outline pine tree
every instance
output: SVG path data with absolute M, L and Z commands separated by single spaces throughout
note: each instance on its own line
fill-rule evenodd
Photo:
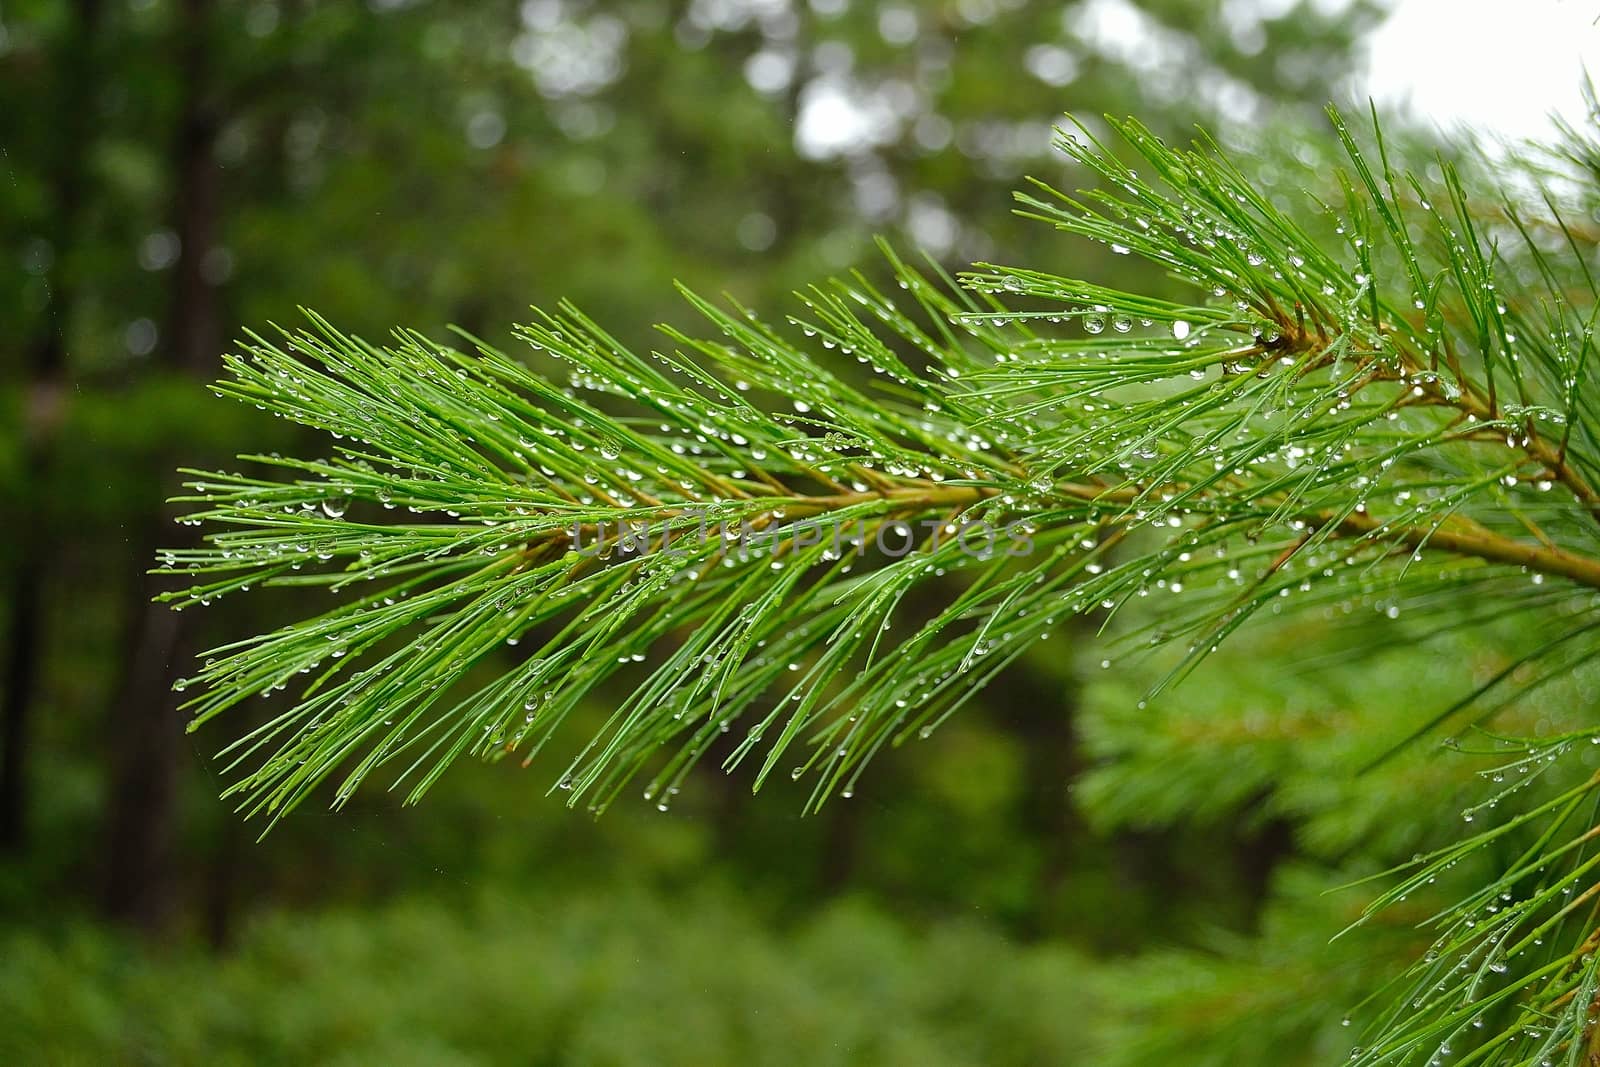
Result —
M 1490 787 L 1463 814 L 1476 832 L 1387 871 L 1364 916 L 1388 916 L 1447 887 L 1456 895 L 1420 921 L 1429 943 L 1358 1012 L 1356 1063 L 1600 1063 L 1596 803 L 1585 668 L 1600 646 L 1600 458 L 1591 357 L 1597 307 L 1592 218 L 1600 144 L 1571 127 L 1558 148 L 1486 165 L 1463 157 L 1402 169 L 1376 126 L 1359 138 L 1332 112 L 1342 166 L 1305 151 L 1246 172 L 1209 138 L 1175 149 L 1132 120 L 1074 126 L 1059 146 L 1094 182 L 1075 196 L 1039 184 L 1017 197 L 1023 214 L 1156 265 L 1195 296 L 1160 299 L 1020 266 L 983 265 L 957 278 L 883 250 L 899 292 L 857 274 L 810 290 L 781 329 L 741 306 L 684 294 L 708 328 L 704 337 L 665 326 L 662 350 L 636 351 L 566 303 L 518 331 L 571 375 L 562 383 L 466 334 L 447 345 L 406 330 L 375 346 L 308 313 L 308 326 L 245 342 L 216 390 L 328 435 L 326 459 L 245 456 L 257 473 L 192 472 L 189 523 L 213 526 L 202 547 L 166 552 L 160 569 L 194 583 L 169 595 L 179 607 L 258 587 L 323 587 L 336 605 L 298 623 L 210 652 L 187 703 L 196 727 L 258 696 L 293 687 L 294 701 L 225 749 L 242 809 L 272 824 L 330 779 L 338 807 L 374 772 L 417 801 L 458 756 L 532 759 L 588 701 L 615 707 L 556 780 L 570 803 L 602 810 L 635 777 L 662 808 L 714 744 L 728 768 L 811 779 L 810 809 L 851 791 L 875 753 L 931 733 L 1010 663 L 1082 615 L 1101 626 L 1106 663 L 1160 665 L 1146 700 L 1170 688 L 1236 635 L 1311 632 L 1325 657 L 1360 663 L 1399 643 L 1487 633 L 1506 653 L 1489 676 L 1444 668 L 1457 689 L 1414 722 L 1375 708 L 1363 735 L 1338 739 L 1332 770 L 1373 783 L 1422 737 L 1441 737 L 1490 759 Z M 1142 700 L 1100 740 L 1133 758 L 1098 778 L 1158 806 L 1175 773 L 1146 756 L 1161 722 Z M 1236 767 L 1190 768 L 1225 793 Z M 1531 738 L 1506 732 L 1529 708 L 1542 709 Z M 508 644 L 519 645 L 514 667 L 492 671 Z

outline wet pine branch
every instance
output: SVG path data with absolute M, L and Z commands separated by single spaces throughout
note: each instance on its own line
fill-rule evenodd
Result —
M 169 594 L 178 607 L 273 585 L 328 599 L 302 621 L 212 650 L 185 689 L 196 726 L 266 695 L 266 719 L 224 750 L 241 808 L 274 821 L 325 786 L 337 806 L 377 772 L 416 801 L 460 755 L 530 760 L 557 736 L 587 738 L 551 787 L 598 810 L 641 775 L 646 796 L 664 807 L 703 757 L 814 782 L 809 809 L 851 792 L 875 754 L 927 735 L 1073 616 L 1095 615 L 1111 648 L 1177 650 L 1155 691 L 1181 678 L 1249 620 L 1309 612 L 1344 628 L 1345 655 L 1476 623 L 1485 609 L 1523 629 L 1509 666 L 1407 734 L 1488 737 L 1519 779 L 1494 799 L 1526 810 L 1399 873 L 1378 904 L 1391 907 L 1477 849 L 1518 843 L 1521 859 L 1438 917 L 1433 953 L 1379 996 L 1359 1062 L 1414 1063 L 1470 1047 L 1456 1062 L 1581 1062 L 1596 996 L 1594 778 L 1541 794 L 1533 787 L 1593 733 L 1524 743 L 1473 732 L 1520 699 L 1581 671 L 1600 651 L 1600 433 L 1592 365 L 1597 307 L 1591 236 L 1566 224 L 1598 201 L 1581 171 L 1528 195 L 1553 172 L 1545 160 L 1502 188 L 1460 161 L 1398 169 L 1378 129 L 1359 137 L 1334 115 L 1343 166 L 1283 161 L 1280 186 L 1246 173 L 1210 141 L 1173 149 L 1135 122 L 1109 122 L 1113 146 L 1081 126 L 1060 138 L 1088 188 L 1069 196 L 1039 184 L 1018 198 L 1022 213 L 1160 268 L 1191 296 L 1165 299 L 1021 267 L 984 266 L 957 279 L 885 252 L 898 292 L 887 295 L 861 274 L 800 293 L 804 312 L 775 328 L 748 310 L 685 294 L 708 335 L 664 327 L 665 348 L 640 353 L 567 304 L 519 331 L 540 358 L 565 365 L 564 382 L 467 336 L 459 349 L 406 331 L 377 346 L 323 322 L 243 344 L 217 390 L 326 435 L 327 457 L 244 456 L 255 473 L 191 472 L 188 522 L 210 526 L 202 545 L 163 554 L 161 570 L 189 583 Z

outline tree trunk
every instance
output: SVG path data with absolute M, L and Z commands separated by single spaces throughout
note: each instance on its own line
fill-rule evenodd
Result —
M 20 853 L 26 846 L 28 793 L 27 773 L 30 721 L 38 687 L 44 602 L 45 553 L 52 540 L 42 535 L 43 519 L 41 512 L 53 450 L 54 426 L 59 408 L 60 346 L 54 342 L 45 344 L 53 353 L 35 356 L 36 376 L 26 418 L 22 504 L 18 511 L 28 519 L 18 524 L 13 572 L 8 585 L 7 628 L 8 642 L 0 702 L 0 831 L 0 852 Z
M 135 605 L 134 626 L 119 690 L 112 707 L 113 775 L 107 798 L 107 878 L 104 893 L 104 911 L 109 918 L 153 931 L 162 927 L 172 913 L 176 886 L 171 861 L 175 832 L 176 794 L 182 729 L 179 717 L 171 711 L 170 682 L 181 639 L 179 614 L 162 606 L 147 603 Z
M 27 836 L 29 725 L 37 695 L 46 579 L 52 540 L 47 533 L 45 503 L 65 389 L 65 339 L 74 302 L 70 269 L 57 269 L 51 279 L 50 305 L 39 333 L 28 347 L 31 388 L 26 418 L 21 499 L 16 513 L 25 519 L 16 523 L 17 555 L 11 562 L 6 632 L 8 644 L 0 684 L 0 847 L 0 853 L 23 851 Z M 64 33 L 52 64 L 60 129 L 48 175 L 54 201 L 44 228 L 61 263 L 75 245 L 81 227 L 88 165 L 95 129 L 96 47 L 101 16 L 101 0 L 76 0 L 70 30 Z
M 150 601 L 160 587 L 156 581 L 146 577 L 137 583 L 118 698 L 111 711 L 112 765 L 107 818 L 107 870 L 102 902 L 107 916 L 151 931 L 160 927 L 173 911 L 176 883 L 171 854 L 177 831 L 177 792 L 183 729 L 170 688 L 175 666 L 185 658 L 183 616 Z M 209 377 L 221 350 L 220 305 L 204 264 L 219 235 L 220 176 L 214 150 L 220 123 L 216 109 L 209 60 L 212 0 L 184 0 L 177 18 L 181 97 L 173 155 L 175 187 L 174 224 L 181 250 L 174 268 L 172 300 L 162 352 L 172 368 Z M 162 543 L 179 540 L 159 508 L 146 517 L 134 542 L 140 560 L 150 560 Z
M 1071 849 L 1089 833 L 1071 803 L 1069 787 L 1083 768 L 1075 729 L 1080 696 L 1075 679 L 1057 684 L 1045 683 L 1023 669 L 1013 668 L 1009 677 L 1002 676 L 989 688 L 1001 723 L 1009 736 L 1021 742 L 1024 754 L 1019 793 L 1018 822 L 1041 851 L 1034 904 L 1023 921 L 1026 933 L 1034 937 L 1056 932 L 1058 918 L 1056 903 L 1069 875 Z M 1074 639 L 1086 628 L 1070 623 L 1063 627 L 1062 640 Z

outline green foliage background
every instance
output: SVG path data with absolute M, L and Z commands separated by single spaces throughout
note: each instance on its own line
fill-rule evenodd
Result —
M 1093 3 L 813 4 L 146 2 L 31 1 L 0 11 L 0 221 L 7 283 L 0 287 L 0 490 L 8 518 L 5 640 L 37 669 L 1 682 L 27 698 L 23 824 L 0 861 L 0 1053 L 8 1062 L 1095 1063 L 1337 1063 L 1357 1040 L 1339 1017 L 1429 946 L 1414 924 L 1449 898 L 1426 890 L 1331 945 L 1378 890 L 1326 891 L 1461 838 L 1460 810 L 1483 799 L 1485 758 L 1415 747 L 1359 780 L 1350 771 L 1440 710 L 1440 697 L 1509 667 L 1517 637 L 1487 624 L 1413 652 L 1405 620 L 1381 632 L 1387 653 L 1339 658 L 1339 636 L 1313 619 L 1241 639 L 1148 706 L 1139 698 L 1171 664 L 1113 653 L 1086 625 L 1027 655 L 930 739 L 880 757 L 851 800 L 801 818 L 810 786 L 779 775 L 752 801 L 748 776 L 696 771 L 667 814 L 629 794 L 598 822 L 544 794 L 552 779 L 508 762 L 457 767 L 416 811 L 373 789 L 335 815 L 306 804 L 262 842 L 221 802 L 223 728 L 183 736 L 170 681 L 192 674 L 194 653 L 304 615 L 290 596 L 218 605 L 163 631 L 138 572 L 176 529 L 154 504 L 177 490 L 173 466 L 218 467 L 234 452 L 301 449 L 298 431 L 206 392 L 241 329 L 297 320 L 303 302 L 370 338 L 399 323 L 441 339 L 453 323 L 510 350 L 509 325 L 565 296 L 641 347 L 653 322 L 689 323 L 671 279 L 780 316 L 793 290 L 854 266 L 889 285 L 871 235 L 926 247 L 951 270 L 993 258 L 1161 298 L 1177 288 L 1154 269 L 1008 213 L 1025 174 L 1071 190 L 1089 178 L 1049 146 L 1061 112 L 1135 114 L 1174 139 L 1197 120 L 1262 146 L 1263 169 L 1292 189 L 1332 153 L 1294 145 L 1338 91 L 1366 5 L 1329 17 L 1308 3 L 1253 22 L 1231 4 L 1143 3 L 1162 44 L 1143 52 L 1095 27 Z M 875 138 L 828 155 L 802 152 L 796 126 L 826 88 L 891 108 Z M 1502 720 L 1509 733 L 1579 726 L 1592 694 L 1580 678 Z M 799 57 L 789 84 L 758 91 L 756 55 Z M 580 733 L 610 712 L 603 692 L 578 711 Z M 1282 115 L 1286 145 L 1251 126 Z

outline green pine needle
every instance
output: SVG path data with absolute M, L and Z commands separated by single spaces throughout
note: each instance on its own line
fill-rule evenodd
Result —
M 1397 617 L 1414 632 L 1463 626 L 1480 609 L 1525 622 L 1526 645 L 1510 668 L 1414 732 L 1465 732 L 1529 689 L 1572 674 L 1600 652 L 1600 459 L 1591 353 L 1597 308 L 1588 239 L 1571 229 L 1596 150 L 1570 130 L 1565 155 L 1498 189 L 1444 159 L 1419 174 L 1396 168 L 1392 147 L 1332 116 L 1347 166 L 1295 177 L 1323 199 L 1262 185 L 1208 140 L 1173 149 L 1135 122 L 1109 121 L 1115 148 L 1078 125 L 1059 144 L 1094 185 L 1072 196 L 1038 185 L 1018 198 L 1023 213 L 1158 266 L 1191 296 L 1166 300 L 1020 267 L 983 265 L 956 281 L 885 252 L 901 292 L 886 296 L 859 275 L 802 293 L 803 310 L 780 330 L 747 310 L 686 294 L 705 335 L 664 328 L 664 351 L 636 352 L 567 304 L 520 329 L 523 341 L 569 368 L 560 383 L 468 336 L 457 349 L 406 331 L 373 346 L 308 313 L 309 327 L 245 343 L 216 390 L 326 434 L 326 459 L 243 456 L 261 475 L 191 472 L 188 521 L 211 527 L 201 547 L 166 552 L 161 570 L 193 583 L 168 597 L 180 606 L 262 586 L 325 586 L 335 606 L 291 626 L 209 652 L 187 704 L 196 726 L 261 695 L 292 688 L 294 702 L 225 750 L 242 808 L 276 821 L 328 781 L 338 806 L 374 773 L 417 801 L 458 756 L 531 758 L 584 706 L 612 710 L 555 782 L 571 802 L 602 809 L 637 775 L 663 808 L 702 756 L 814 781 L 809 808 L 851 790 L 876 753 L 934 730 L 992 677 L 1079 614 L 1096 614 L 1113 644 L 1178 647 L 1172 683 L 1255 616 L 1312 611 L 1349 629 L 1342 656 L 1393 642 Z M 1580 780 L 1407 872 L 1379 903 L 1391 903 L 1492 840 L 1526 849 L 1502 876 L 1436 919 L 1439 940 L 1374 1017 L 1360 1063 L 1423 1063 L 1453 1042 L 1463 1063 L 1584 1062 L 1597 990 L 1593 779 Z M 1582 739 L 1516 743 L 1517 797 Z

